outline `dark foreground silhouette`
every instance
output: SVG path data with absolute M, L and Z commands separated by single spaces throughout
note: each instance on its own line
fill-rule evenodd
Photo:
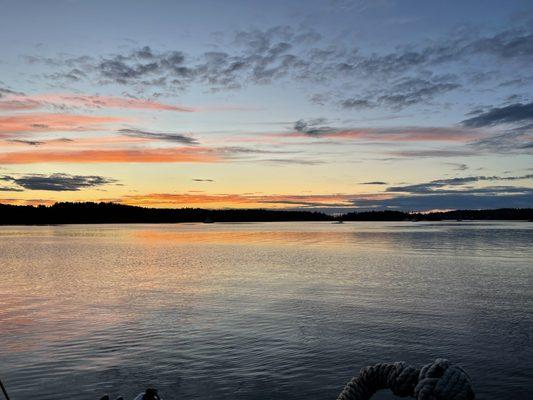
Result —
M 396 395 L 402 397 L 410 396 L 419 399 L 426 398 L 448 400 L 458 399 L 475 400 L 475 395 L 471 380 L 467 372 L 462 368 L 445 359 L 440 358 L 420 368 L 402 362 L 390 363 L 381 363 L 363 368 L 344 388 L 337 400 L 368 400 L 377 392 L 384 389 L 389 389 Z M 144 393 L 140 393 L 134 400 L 162 400 L 157 390 L 149 387 Z M 99 400 L 110 400 L 109 395 L 105 395 Z M 123 400 L 122 395 L 114 400 Z
M 0 204 L 0 225 L 76 224 L 119 223 L 167 223 L 190 222 L 255 222 L 278 221 L 420 221 L 457 220 L 533 220 L 533 208 L 521 209 L 464 210 L 424 213 L 411 213 L 399 211 L 377 211 L 355 212 L 334 216 L 319 212 L 270 210 L 262 209 L 232 209 L 214 210 L 194 208 L 169 209 L 137 207 L 112 203 L 94 203 L 90 202 L 78 203 L 61 202 L 50 206 L 20 206 Z

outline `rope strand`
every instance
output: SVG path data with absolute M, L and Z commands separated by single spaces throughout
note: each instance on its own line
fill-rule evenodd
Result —
M 433 363 L 425 365 L 420 370 L 403 362 L 389 363 L 381 363 L 361 369 L 360 373 L 348 383 L 336 400 L 369 400 L 378 390 L 389 389 L 398 397 L 412 397 L 418 400 L 474 400 L 475 396 L 469 376 L 461 367 L 454 365 L 445 359 L 436 359 Z

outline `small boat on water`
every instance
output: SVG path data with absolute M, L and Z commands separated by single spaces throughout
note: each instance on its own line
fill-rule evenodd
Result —
M 345 223 L 341 220 L 336 221 L 332 222 L 332 224 L 341 224 Z
M 202 222 L 206 224 L 214 223 L 214 221 L 212 219 L 208 218 L 207 218 Z

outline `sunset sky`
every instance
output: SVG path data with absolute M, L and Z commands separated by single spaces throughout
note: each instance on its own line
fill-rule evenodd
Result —
M 0 204 L 49 204 L 59 201 L 110 201 L 154 207 L 172 207 L 317 209 L 332 212 L 356 209 L 384 209 L 424 210 L 466 208 L 533 207 L 533 1 L 271 0 L 222 1 L 0 0 Z

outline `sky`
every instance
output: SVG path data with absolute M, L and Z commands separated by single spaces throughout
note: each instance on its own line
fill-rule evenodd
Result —
M 52 204 L 58 201 L 108 201 L 154 207 L 255 208 L 318 210 L 329 212 L 382 209 L 417 211 L 533 206 L 533 1 L 291 0 L 165 1 L 149 0 L 0 0 L 0 204 Z

